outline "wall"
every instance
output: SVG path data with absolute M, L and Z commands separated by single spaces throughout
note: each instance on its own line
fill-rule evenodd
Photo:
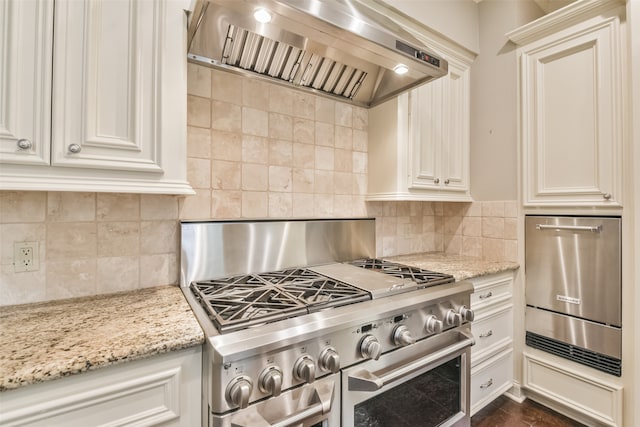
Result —
M 494 260 L 517 261 L 517 205 L 515 201 L 499 201 L 495 202 L 450 203 L 432 202 L 367 202 L 368 215 L 376 217 L 377 252 L 379 256 L 387 256 L 434 251 Z
M 479 29 L 477 0 L 384 0 L 384 2 L 424 25 L 434 30 L 474 52 L 478 52 L 480 48 L 478 39 Z
M 471 119 L 470 123 L 471 135 L 471 193 L 474 200 L 517 200 L 517 173 L 518 169 L 517 150 L 517 66 L 514 45 L 508 41 L 504 34 L 543 15 L 542 11 L 532 2 L 524 1 L 484 0 L 478 4 L 480 27 L 479 35 L 480 53 L 472 66 L 471 79 Z
M 178 271 L 178 231 L 179 201 L 178 197 L 129 194 L 59 192 L 17 192 L 5 191 L 0 193 L 0 305 L 4 305 L 106 293 L 176 282 Z M 13 242 L 30 241 L 39 242 L 39 271 L 13 273 Z
M 304 218 L 369 216 L 377 219 L 377 255 L 382 256 L 434 251 L 496 259 L 517 259 L 515 227 L 516 202 L 448 203 L 414 202 L 364 202 L 368 169 L 367 165 L 368 111 L 347 104 L 200 66 L 189 64 L 188 95 L 188 178 L 197 194 L 187 197 L 127 194 L 0 191 L 0 305 L 23 303 L 135 289 L 143 287 L 178 283 L 179 270 L 179 219 Z M 13 242 L 34 241 L 39 243 L 40 271 L 15 273 L 13 269 Z
M 186 200 L 183 216 L 190 218 L 227 218 L 361 216 L 366 214 L 364 199 L 366 191 L 368 120 L 367 110 L 280 86 L 190 64 L 188 84 L 188 161 L 189 179 L 198 196 Z
M 638 261 L 640 256 L 640 80 L 636 77 L 640 75 L 640 1 L 628 1 L 627 10 L 630 67 L 629 71 L 630 95 L 628 122 L 629 122 L 629 150 L 626 157 L 628 163 L 625 164 L 628 178 L 626 200 L 630 201 L 625 207 L 625 220 L 629 222 L 627 230 L 631 230 L 629 237 L 623 240 L 623 257 L 626 252 L 623 263 L 628 260 L 627 267 L 623 267 L 628 274 L 623 276 L 623 280 L 628 279 L 627 294 L 623 296 L 623 314 L 629 317 L 632 332 L 628 335 L 632 344 L 624 347 L 628 352 L 622 355 L 624 360 L 636 361 L 624 365 L 626 381 L 625 388 L 625 400 L 624 404 L 625 420 L 628 425 L 640 425 L 640 390 L 640 326 L 640 314 L 637 308 L 640 306 L 640 265 Z

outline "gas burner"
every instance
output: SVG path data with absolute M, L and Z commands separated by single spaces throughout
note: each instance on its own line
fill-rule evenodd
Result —
M 426 270 L 419 268 L 396 263 L 380 259 L 367 258 L 349 262 L 349 264 L 366 269 L 397 277 L 403 279 L 410 279 L 419 285 L 418 288 L 425 288 L 425 287 L 454 282 L 455 278 L 451 275 Z
M 330 307 L 334 307 L 370 299 L 370 294 L 356 287 L 324 276 L 304 268 L 295 268 L 280 271 L 257 274 L 242 275 L 218 279 L 193 282 L 190 287 L 220 332 L 224 333 L 321 310 Z

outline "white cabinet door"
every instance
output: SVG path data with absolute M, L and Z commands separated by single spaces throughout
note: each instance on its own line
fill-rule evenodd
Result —
M 448 192 L 469 193 L 469 67 L 450 59 L 448 75 L 411 91 L 410 120 L 410 153 L 409 160 L 410 180 L 409 187 L 417 189 L 432 189 Z
M 618 12 L 610 11 L 601 15 L 520 48 L 521 121 L 523 144 L 523 192 L 525 205 L 534 206 L 554 205 L 577 206 L 622 206 L 622 140 L 624 136 L 623 113 L 623 43 Z
M 58 0 L 56 4 L 55 21 L 53 120 L 53 141 L 52 164 L 57 166 L 102 168 L 162 172 L 158 160 L 161 135 L 156 125 L 161 98 L 160 81 L 161 74 L 159 57 L 163 55 L 162 44 L 162 23 L 166 2 L 117 0 Z
M 50 147 L 51 79 L 51 63 L 53 32 L 53 2 L 49 0 L 0 0 L 0 162 L 23 164 L 48 164 Z
M 200 346 L 106 367 L 36 384 L 27 385 L 14 390 L 0 392 L 0 425 L 15 427 L 21 426 L 38 427 L 64 426 L 69 427 L 159 426 L 166 427 L 192 427 L 201 425 L 202 365 L 202 350 Z
M 448 95 L 443 106 L 447 112 L 448 122 L 445 126 L 447 138 L 442 150 L 442 172 L 441 183 L 446 190 L 469 194 L 470 186 L 470 94 L 470 71 L 469 66 L 455 61 L 449 61 L 449 74 L 446 81 Z
M 409 188 L 416 189 L 431 189 L 438 190 L 441 186 L 443 144 L 447 138 L 447 115 L 444 106 L 446 99 L 447 81 L 448 75 L 420 87 L 410 92 L 409 97 L 410 101 L 409 112 L 409 154 L 408 158 L 409 182 Z

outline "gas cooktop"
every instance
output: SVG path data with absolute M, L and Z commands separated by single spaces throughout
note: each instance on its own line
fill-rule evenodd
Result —
M 430 286 L 454 282 L 452 276 L 395 263 L 379 259 L 362 259 L 346 263 L 335 263 L 305 268 L 294 268 L 271 272 L 239 275 L 216 279 L 191 282 L 191 289 L 221 334 L 229 332 L 317 311 L 410 291 Z
M 305 314 L 330 307 L 334 307 L 370 299 L 370 294 L 359 288 L 322 275 L 305 268 L 295 268 L 278 271 L 256 274 L 241 275 L 225 278 L 192 282 L 191 288 L 220 332 L 228 332 L 273 321 Z

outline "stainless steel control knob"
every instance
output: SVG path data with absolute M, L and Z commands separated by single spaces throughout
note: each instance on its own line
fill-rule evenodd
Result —
M 332 347 L 328 347 L 321 352 L 318 360 L 318 364 L 320 369 L 334 373 L 338 372 L 340 368 L 340 360 L 339 355 L 336 350 Z
M 277 366 L 272 366 L 264 369 L 260 374 L 258 383 L 260 391 L 266 394 L 269 394 L 275 397 L 280 395 L 282 387 L 282 383 L 283 377 L 282 370 Z
M 313 359 L 308 355 L 304 355 L 297 360 L 294 366 L 293 372 L 294 376 L 297 380 L 304 381 L 309 384 L 313 383 L 315 379 L 315 363 Z
M 226 388 L 226 399 L 229 404 L 233 406 L 238 406 L 241 410 L 248 406 L 252 388 L 252 384 L 250 378 L 245 376 L 241 376 L 233 379 Z
M 381 354 L 382 350 L 381 345 L 375 337 L 371 335 L 367 335 L 361 340 L 360 347 L 360 352 L 362 357 L 371 359 L 378 360 Z
M 460 326 L 462 323 L 462 316 L 461 314 L 456 312 L 452 309 L 449 309 L 445 315 L 445 321 L 447 325 L 454 326 Z
M 443 322 L 439 320 L 438 319 L 435 315 L 430 315 L 427 319 L 425 323 L 425 329 L 427 333 L 441 333 L 443 329 Z
M 415 343 L 415 339 L 412 337 L 410 332 L 407 326 L 403 325 L 399 325 L 394 329 L 393 336 L 393 340 L 396 345 L 402 346 L 406 346 Z
M 474 320 L 475 316 L 474 311 L 470 309 L 463 305 L 463 306 L 460 307 L 458 311 L 462 317 L 462 321 L 465 322 L 471 322 Z

